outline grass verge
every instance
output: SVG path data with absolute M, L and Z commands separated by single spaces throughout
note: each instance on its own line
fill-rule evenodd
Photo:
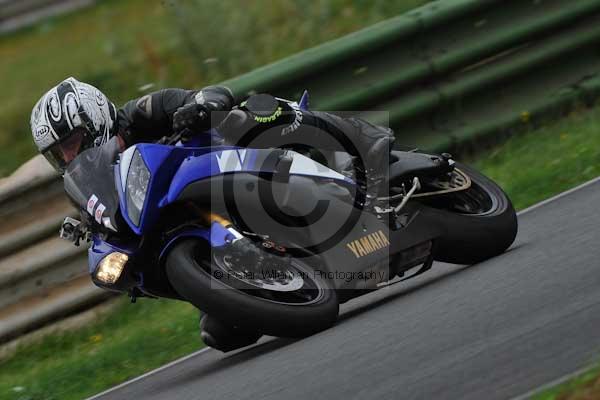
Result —
M 36 344 L 21 348 L 11 357 L 0 364 L 0 400 L 72 400 L 85 398 L 203 347 L 198 334 L 198 312 L 194 307 L 182 302 L 140 299 L 137 304 L 130 304 L 124 297 L 113 312 L 83 329 L 61 334 L 49 335 Z
M 503 143 L 491 149 L 482 152 L 466 161 L 482 171 L 496 182 L 507 192 L 517 209 L 522 209 L 560 192 L 592 179 L 600 175 L 600 107 L 596 106 L 590 109 L 577 109 L 563 119 L 512 137 Z
M 596 366 L 584 373 L 564 383 L 549 389 L 533 397 L 532 400 L 591 400 L 600 398 L 600 366 Z
M 195 309 L 185 303 L 140 299 L 139 304 L 131 305 L 124 300 L 122 304 L 110 315 L 79 331 L 66 334 L 49 336 L 39 343 L 20 350 L 0 365 L 0 399 L 34 400 L 43 399 L 79 399 L 98 392 L 200 348 L 197 327 L 198 317 Z M 467 161 L 473 164 L 502 185 L 514 201 L 517 208 L 521 209 L 600 175 L 600 108 L 575 111 L 565 119 L 513 137 L 496 147 L 484 151 Z M 561 395 L 597 379 L 596 375 L 589 377 L 584 378 L 560 390 Z M 557 394 L 549 394 L 542 399 L 555 399 Z M 595 387 L 596 395 L 600 395 L 600 388 Z

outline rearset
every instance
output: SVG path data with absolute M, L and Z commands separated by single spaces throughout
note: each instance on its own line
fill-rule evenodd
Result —
M 389 205 L 385 207 L 375 206 L 374 209 L 378 214 L 393 213 L 397 215 L 404 207 L 410 198 L 414 196 L 415 192 L 421 188 L 420 180 L 416 177 L 414 177 L 412 183 L 412 187 L 405 193 L 398 195 L 389 197 L 379 198 L 377 199 L 382 200 L 388 202 L 393 199 L 401 199 L 400 204 L 394 207 Z

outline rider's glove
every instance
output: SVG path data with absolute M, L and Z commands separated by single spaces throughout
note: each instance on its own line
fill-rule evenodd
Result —
M 178 109 L 173 116 L 173 131 L 177 133 L 181 132 L 186 129 L 187 129 L 193 132 L 201 132 L 210 129 L 210 119 L 208 111 L 204 105 L 196 104 L 188 104 Z

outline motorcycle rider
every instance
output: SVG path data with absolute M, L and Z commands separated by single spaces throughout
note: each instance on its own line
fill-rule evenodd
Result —
M 252 95 L 236 107 L 233 92 L 223 86 L 209 86 L 199 90 L 163 89 L 129 101 L 119 109 L 97 88 L 71 77 L 61 82 L 43 95 L 34 107 L 31 116 L 31 130 L 37 149 L 61 175 L 73 159 L 84 150 L 104 144 L 112 137 L 118 137 L 122 150 L 138 142 L 155 142 L 174 133 L 182 133 L 182 140 L 189 139 L 191 133 L 212 132 L 203 136 L 212 144 L 226 143 L 254 147 L 279 147 L 291 144 L 308 146 L 319 149 L 345 151 L 360 159 L 370 182 L 381 182 L 386 169 L 384 164 L 394 141 L 393 131 L 373 125 L 359 118 L 344 118 L 325 112 L 301 110 L 297 103 L 264 94 Z M 218 320 L 205 318 L 201 320 L 202 337 L 211 347 L 232 348 L 239 347 L 249 340 L 246 332 L 236 333 L 219 325 Z

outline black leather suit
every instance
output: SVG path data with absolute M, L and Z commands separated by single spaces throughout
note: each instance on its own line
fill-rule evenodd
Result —
M 221 86 L 210 86 L 198 91 L 179 89 L 164 89 L 127 102 L 117 113 L 116 132 L 120 134 L 128 145 L 140 142 L 153 142 L 173 133 L 173 115 L 182 107 L 189 104 L 200 104 L 209 112 L 212 125 L 229 143 L 258 148 L 288 146 L 292 144 L 320 149 L 346 151 L 353 155 L 366 155 L 376 141 L 383 138 L 387 143 L 383 147 L 389 150 L 394 140 L 393 132 L 389 129 L 374 125 L 358 118 L 344 118 L 325 112 L 300 110 L 296 103 L 266 95 L 257 95 L 251 96 L 239 106 L 235 106 L 233 95 L 228 88 Z

